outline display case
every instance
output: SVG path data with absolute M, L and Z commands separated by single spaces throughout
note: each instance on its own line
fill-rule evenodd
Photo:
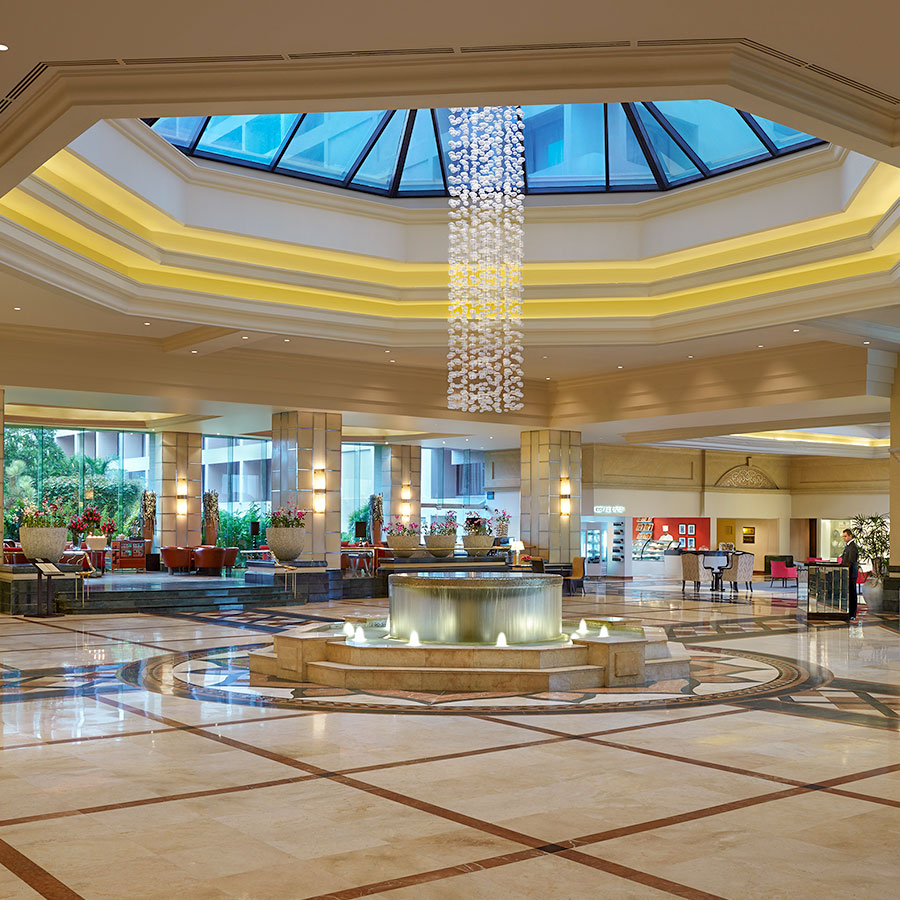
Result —
M 808 621 L 840 619 L 848 621 L 850 617 L 849 608 L 850 575 L 849 568 L 835 563 L 812 563 L 806 568 L 801 568 L 798 572 L 798 606 L 803 606 L 805 600 Z
M 111 572 L 125 570 L 146 571 L 146 545 L 144 540 L 113 540 L 112 546 Z

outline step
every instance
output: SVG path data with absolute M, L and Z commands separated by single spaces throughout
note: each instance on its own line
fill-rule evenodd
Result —
M 588 651 L 584 645 L 540 648 L 449 646 L 426 646 L 420 647 L 396 646 L 387 647 L 360 646 L 340 641 L 328 643 L 327 658 L 331 661 L 357 666 L 379 667 L 406 666 L 421 668 L 442 667 L 446 668 L 543 669 L 587 665 Z M 280 635 L 275 638 L 276 645 L 286 637 Z
M 675 642 L 667 642 L 666 646 L 667 656 L 661 657 L 649 658 L 645 660 L 645 675 L 649 683 L 680 679 L 689 679 L 691 656 L 684 648 L 682 644 Z
M 354 689 L 433 691 L 500 691 L 521 692 L 560 691 L 601 687 L 604 679 L 604 669 L 593 666 L 573 666 L 539 669 L 429 667 L 423 666 L 356 666 L 330 661 L 309 662 L 306 668 L 308 681 L 335 687 Z

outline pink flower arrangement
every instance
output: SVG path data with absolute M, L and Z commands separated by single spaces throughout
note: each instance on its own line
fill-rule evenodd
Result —
M 436 535 L 447 536 L 456 534 L 458 525 L 455 511 L 451 511 L 445 516 L 444 521 L 432 520 L 430 527 L 430 535 Z
M 44 499 L 40 508 L 31 502 L 23 507 L 21 525 L 25 527 L 54 528 L 67 528 L 66 513 L 58 500 L 53 502 Z
M 302 509 L 289 507 L 280 507 L 272 513 L 270 521 L 270 527 L 277 528 L 304 528 L 307 511 Z
M 102 517 L 96 506 L 86 506 L 80 518 L 81 518 L 84 524 L 84 529 L 89 535 L 93 535 L 97 529 L 99 529 L 102 521 Z
M 389 537 L 419 535 L 420 530 L 418 524 L 413 522 L 404 522 L 400 515 L 396 515 L 391 517 L 390 521 L 385 526 L 384 533 Z
M 102 534 L 108 537 L 112 537 L 116 530 L 116 527 L 114 521 L 108 520 L 100 526 L 100 530 Z

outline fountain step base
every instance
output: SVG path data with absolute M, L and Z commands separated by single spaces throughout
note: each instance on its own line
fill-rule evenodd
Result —
M 494 668 L 458 668 L 427 666 L 359 666 L 329 661 L 311 662 L 307 665 L 307 677 L 309 681 L 330 686 L 351 689 L 475 692 L 480 691 L 498 691 L 524 693 L 598 688 L 605 684 L 605 673 L 603 667 L 586 665 L 538 669 Z

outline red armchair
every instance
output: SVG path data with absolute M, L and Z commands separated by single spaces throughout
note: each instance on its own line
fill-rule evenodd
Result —
M 192 552 L 192 560 L 194 569 L 199 573 L 214 575 L 221 575 L 221 571 L 225 563 L 225 548 L 206 546 L 201 546 L 196 548 Z
M 778 579 L 782 581 L 782 585 L 786 586 L 787 579 L 797 581 L 798 577 L 798 571 L 796 566 L 789 566 L 781 560 L 771 560 L 771 567 L 770 585 L 774 585 L 774 580 Z
M 170 575 L 173 574 L 175 569 L 180 569 L 189 570 L 191 565 L 191 548 L 169 546 L 161 548 L 160 553 L 162 565 L 166 567 Z
M 230 575 L 232 569 L 235 565 L 238 557 L 239 549 L 236 547 L 225 548 L 224 559 L 224 566 L 228 575 Z

